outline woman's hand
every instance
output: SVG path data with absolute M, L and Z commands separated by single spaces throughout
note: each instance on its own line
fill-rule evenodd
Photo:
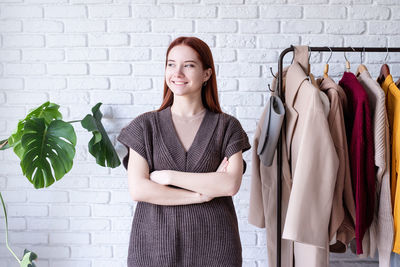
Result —
M 220 164 L 216 172 L 226 172 L 227 169 L 226 169 L 229 163 L 228 159 L 226 158 L 228 157 L 224 157 L 223 161 Z
M 211 201 L 213 198 L 203 194 L 199 193 L 197 194 L 199 194 L 200 202 L 200 203 L 207 202 Z
M 171 184 L 171 180 L 170 171 L 168 170 L 162 170 L 158 171 L 154 171 L 150 173 L 150 180 L 152 180 L 152 181 L 162 185 L 167 185 Z M 220 164 L 216 172 L 226 172 L 226 169 L 229 163 L 230 162 L 226 159 L 228 158 L 226 156 Z
M 229 163 L 229 160 L 228 162 L 227 158 L 226 156 L 220 164 L 216 172 L 226 172 L 226 169 Z M 214 198 L 203 194 L 199 193 L 198 192 L 201 203 L 206 202 L 208 202 L 212 200 Z
M 169 170 L 161 170 L 159 171 L 154 171 L 150 173 L 150 180 L 158 184 L 163 185 L 170 185 L 172 180 L 171 179 L 172 172 Z M 227 167 L 229 163 L 227 157 L 225 157 L 220 164 L 216 171 L 217 172 L 225 172 L 227 171 Z M 199 203 L 207 202 L 211 201 L 214 198 L 200 193 L 196 193 L 199 200 Z
M 161 170 L 159 171 L 154 171 L 150 173 L 150 180 L 161 185 L 169 185 L 170 183 L 170 181 L 169 170 Z

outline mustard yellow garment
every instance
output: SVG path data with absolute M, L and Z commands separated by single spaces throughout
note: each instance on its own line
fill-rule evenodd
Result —
M 390 135 L 392 153 L 391 166 L 391 198 L 393 210 L 394 228 L 394 237 L 393 252 L 400 254 L 400 179 L 398 179 L 398 175 L 400 171 L 400 133 L 399 129 L 400 125 L 400 92 L 398 88 L 394 82 L 392 76 L 388 75 L 382 85 L 383 90 L 385 91 L 387 103 L 387 108 L 389 123 L 390 131 L 391 137 Z

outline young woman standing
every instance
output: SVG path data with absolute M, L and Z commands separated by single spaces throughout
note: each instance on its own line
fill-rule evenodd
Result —
M 128 255 L 128 267 L 170 266 L 211 267 L 228 267 L 242 266 L 242 252 L 238 228 L 238 224 L 232 198 L 238 191 L 246 165 L 241 154 L 250 148 L 247 135 L 236 118 L 222 112 L 218 100 L 216 77 L 212 55 L 208 45 L 196 37 L 180 37 L 173 41 L 167 50 L 166 59 L 163 103 L 158 110 L 145 113 L 137 117 L 121 131 L 117 139 L 130 150 L 124 159 L 124 165 L 128 172 L 129 189 L 132 199 L 138 202 L 133 220 Z

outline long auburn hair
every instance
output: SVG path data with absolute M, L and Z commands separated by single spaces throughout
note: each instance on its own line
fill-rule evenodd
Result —
M 219 103 L 217 89 L 216 74 L 215 70 L 214 63 L 211 51 L 208 45 L 203 41 L 198 38 L 194 37 L 179 37 L 172 42 L 169 46 L 166 53 L 166 59 L 165 66 L 167 66 L 167 62 L 169 53 L 172 48 L 178 45 L 185 45 L 190 47 L 196 51 L 203 66 L 203 70 L 211 68 L 212 72 L 210 77 L 205 86 L 202 87 L 201 92 L 201 96 L 204 107 L 213 112 L 218 113 L 222 113 Z M 160 111 L 172 105 L 174 96 L 172 91 L 169 88 L 164 77 L 164 84 L 163 101 L 158 111 Z

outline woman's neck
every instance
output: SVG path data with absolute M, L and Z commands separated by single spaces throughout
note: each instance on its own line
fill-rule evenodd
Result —
M 200 98 L 199 101 L 189 101 L 182 99 L 178 98 L 174 98 L 173 104 L 171 106 L 171 112 L 172 112 L 177 115 L 183 117 L 190 117 L 195 116 L 205 110 L 205 109 Z

